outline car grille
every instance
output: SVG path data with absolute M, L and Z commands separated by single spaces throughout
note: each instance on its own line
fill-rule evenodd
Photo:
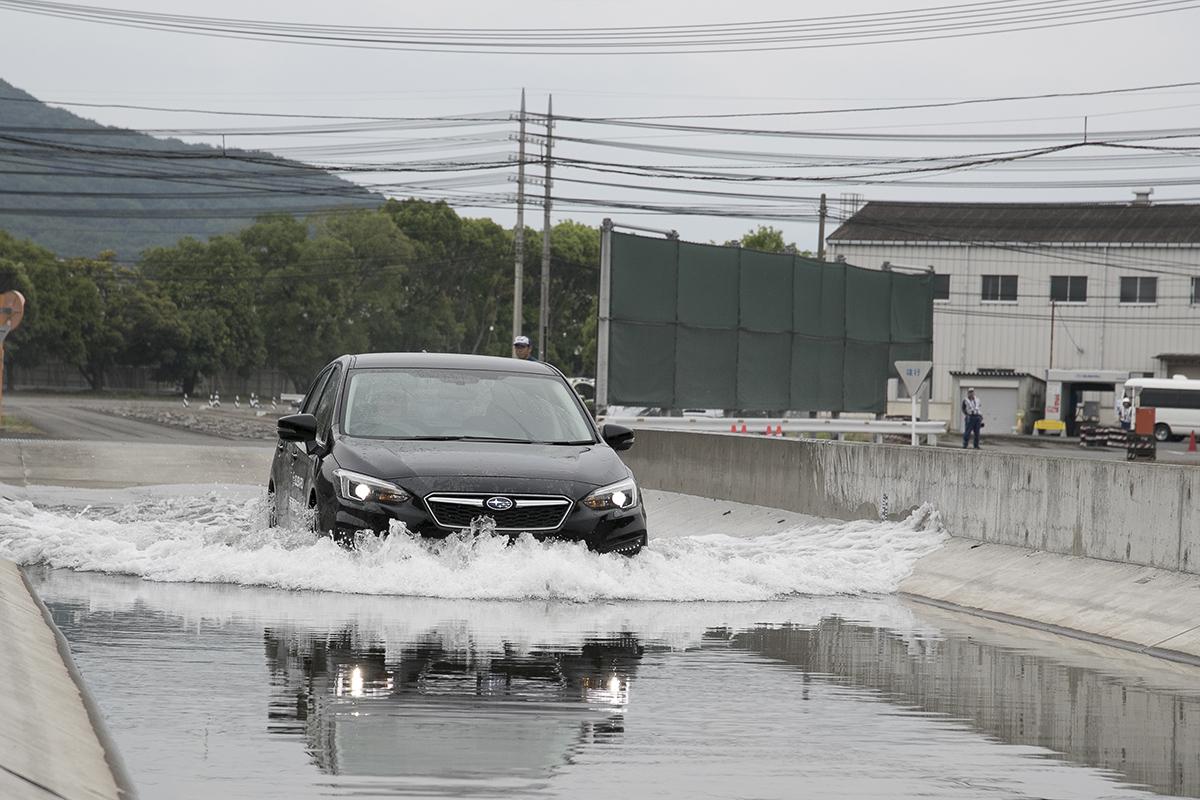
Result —
M 426 497 L 425 501 L 435 524 L 442 528 L 459 529 L 469 528 L 475 520 L 485 516 L 495 521 L 497 531 L 525 532 L 552 531 L 562 526 L 573 504 L 567 497 L 549 495 L 439 494 Z M 514 504 L 509 510 L 498 511 L 487 508 L 484 503 L 490 498 L 498 496 L 512 500 Z

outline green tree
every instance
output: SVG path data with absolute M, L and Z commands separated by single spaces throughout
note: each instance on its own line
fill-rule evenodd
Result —
M 740 243 L 743 248 L 775 253 L 794 252 L 796 246 L 786 244 L 782 230 L 770 226 L 760 225 L 754 230 L 748 232 L 741 237 Z
M 304 221 L 291 216 L 281 215 L 265 215 L 257 219 L 254 224 L 242 230 L 238 236 L 246 252 L 258 265 L 263 273 L 275 270 L 281 270 L 298 262 L 303 247 L 308 238 L 308 226 Z
M 365 321 L 351 312 L 354 275 L 348 267 L 353 251 L 342 242 L 324 237 L 304 242 L 297 261 L 265 273 L 263 283 L 262 317 L 267 331 L 266 342 L 269 363 L 285 373 L 298 391 L 303 391 L 324 364 L 341 354 L 369 349 L 369 338 Z
M 191 394 L 201 377 L 216 375 L 226 369 L 245 375 L 265 362 L 264 334 L 258 315 L 256 287 L 261 273 L 237 237 L 221 236 L 204 243 L 187 237 L 173 247 L 151 249 L 143 255 L 142 270 L 145 277 L 159 285 L 180 313 L 180 328 L 187 334 L 183 347 L 174 351 L 174 357 L 161 364 L 159 376 L 181 380 L 184 392 Z
M 497 337 L 494 329 L 501 313 L 511 313 L 511 294 L 505 291 L 512 266 L 512 238 L 508 231 L 489 219 L 463 219 L 444 202 L 433 203 L 409 198 L 403 201 L 389 200 L 384 209 L 415 247 L 412 276 L 423 285 L 437 287 L 438 298 L 425 297 L 424 302 L 434 303 L 436 315 L 450 314 L 454 325 L 441 328 L 446 335 L 440 349 L 461 352 L 508 352 L 507 334 Z M 440 306 L 443 299 L 449 302 L 449 307 Z
M 545 354 L 546 359 L 569 375 L 589 375 L 594 373 L 595 351 L 594 332 L 590 342 L 584 334 L 589 322 L 598 312 L 600 233 L 598 228 L 567 219 L 551 229 L 551 268 L 550 317 Z

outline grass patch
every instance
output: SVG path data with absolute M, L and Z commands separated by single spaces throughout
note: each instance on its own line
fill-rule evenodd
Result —
M 33 425 L 27 420 L 23 418 L 11 415 L 2 415 L 0 418 L 0 435 L 11 436 L 41 436 L 45 433 Z

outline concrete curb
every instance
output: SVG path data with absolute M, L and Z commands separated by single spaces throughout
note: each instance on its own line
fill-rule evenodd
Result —
M 136 795 L 110 738 L 104 732 L 101 715 L 90 698 L 70 656 L 69 649 L 46 608 L 30 587 L 28 579 L 14 563 L 0 558 L 0 640 L 6 645 L 0 649 L 0 672 L 6 677 L 0 688 L 0 796 L 8 800 L 128 800 Z
M 1170 649 L 1150 646 L 1067 627 L 980 608 L 970 607 L 947 601 L 926 597 L 908 592 L 900 591 L 897 595 L 921 604 L 928 605 L 946 610 L 1067 637 L 1192 666 L 1200 667 L 1200 656 Z
M 133 782 L 115 744 L 104 723 L 102 712 L 87 688 L 85 681 L 71 655 L 69 643 L 56 624 L 50 611 L 35 591 L 24 571 L 20 571 L 22 580 L 32 600 L 39 609 L 46 624 L 54 636 L 59 655 L 71 679 L 78 689 L 83 705 L 100 745 L 104 752 L 104 757 L 111 771 L 120 796 L 124 800 L 136 800 L 137 796 Z

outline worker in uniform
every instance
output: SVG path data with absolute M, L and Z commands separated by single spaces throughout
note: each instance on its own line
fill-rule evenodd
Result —
M 961 407 L 964 418 L 962 448 L 967 449 L 969 439 L 973 436 L 973 447 L 978 450 L 981 430 L 983 426 L 982 408 L 980 400 L 976 397 L 974 388 L 968 388 L 966 397 L 962 401 Z
M 1119 424 L 1122 429 L 1127 431 L 1132 428 L 1134 412 L 1130 397 L 1124 397 L 1117 409 L 1117 417 Z

